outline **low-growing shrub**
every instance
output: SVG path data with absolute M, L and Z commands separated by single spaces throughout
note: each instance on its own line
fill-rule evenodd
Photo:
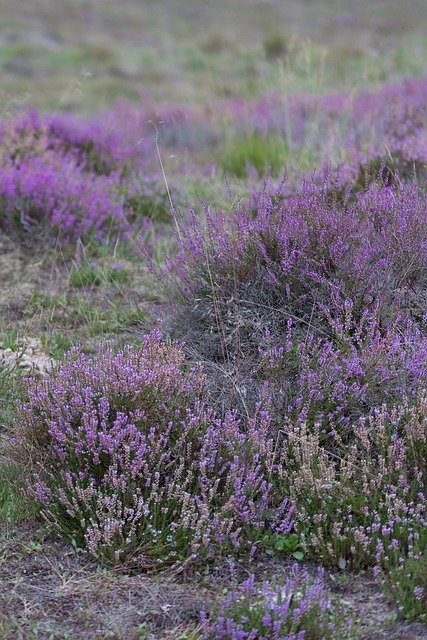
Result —
M 225 108 L 233 118 L 235 128 L 250 135 L 255 131 L 266 139 L 273 137 L 287 141 L 289 149 L 288 155 L 291 160 L 305 149 L 310 149 L 312 154 L 322 162 L 344 163 L 356 178 L 360 168 L 360 160 L 370 171 L 368 156 L 374 156 L 383 159 L 386 154 L 405 180 L 413 178 L 414 170 L 420 182 L 425 182 L 427 157 L 427 76 L 415 79 L 407 79 L 400 85 L 386 85 L 377 93 L 367 91 L 321 95 L 312 94 L 287 96 L 278 92 L 265 94 L 254 102 L 232 101 Z M 280 39 L 272 40 L 271 47 L 272 55 L 276 56 L 280 46 Z M 364 183 L 365 176 L 362 170 L 360 177 Z
M 6 229 L 33 230 L 35 226 L 60 236 L 64 240 L 91 235 L 102 237 L 109 230 L 127 230 L 125 215 L 116 192 L 117 185 L 114 177 L 95 176 L 85 173 L 73 160 L 46 153 L 44 156 L 38 156 L 0 167 L 0 225 Z
M 135 145 L 131 145 L 121 131 L 114 129 L 105 117 L 100 120 L 85 120 L 69 114 L 60 114 L 44 117 L 39 114 L 36 109 L 28 109 L 25 113 L 19 114 L 3 125 L 3 130 L 0 135 L 2 144 L 2 158 L 8 157 L 14 161 L 46 151 L 71 158 L 86 171 L 100 175 L 107 175 L 114 173 L 127 171 L 131 160 L 135 160 Z
M 410 553 L 404 557 L 395 558 L 396 551 L 390 543 L 385 550 L 387 559 L 388 571 L 382 571 L 378 568 L 378 574 L 385 592 L 396 605 L 399 617 L 410 620 L 415 619 L 426 622 L 427 618 L 427 535 L 425 527 L 416 538 L 412 537 L 409 541 L 410 547 Z
M 427 440 L 426 420 L 427 398 L 423 392 L 414 404 L 408 403 L 393 409 L 383 407 L 368 418 L 363 418 L 353 426 L 353 442 L 346 447 L 337 431 L 330 434 L 335 443 L 335 450 L 324 446 L 321 431 L 316 432 L 305 424 L 291 425 L 283 431 L 281 470 L 295 506 L 295 530 L 306 553 L 324 563 L 354 570 L 375 566 L 377 573 L 398 570 L 405 558 L 414 559 L 422 546 L 420 536 L 424 537 L 427 515 L 425 492 L 427 478 L 425 459 Z
M 291 576 L 284 581 L 257 583 L 253 575 L 242 584 L 239 589 L 230 593 L 218 604 L 209 617 L 204 613 L 202 617 L 202 640 L 257 640 L 263 638 L 270 640 L 325 640 L 329 638 L 344 638 L 345 634 L 346 621 L 341 619 L 340 624 L 336 624 L 338 619 L 331 597 L 326 588 L 322 570 L 313 578 L 295 564 L 291 571 Z
M 71 351 L 62 367 L 42 382 L 33 381 L 28 388 L 28 401 L 21 404 L 17 420 L 19 447 L 25 457 L 35 462 L 33 491 L 45 517 L 56 529 L 87 548 L 96 557 L 109 562 L 130 559 L 144 569 L 181 560 L 212 557 L 223 552 L 253 552 L 261 533 L 270 530 L 287 533 L 292 525 L 292 510 L 288 499 L 272 494 L 273 479 L 276 471 L 274 445 L 266 432 L 267 425 L 262 415 L 244 429 L 232 413 L 220 419 L 201 402 L 203 379 L 200 371 L 186 368 L 183 354 L 176 346 L 167 344 L 156 331 L 144 338 L 139 350 L 128 348 L 114 356 L 110 347 L 104 346 L 94 361 L 77 349 Z
M 341 189 L 342 197 L 350 197 L 355 194 L 365 191 L 372 184 L 377 184 L 398 189 L 404 184 L 418 184 L 420 190 L 425 192 L 427 184 L 427 145 L 423 152 L 420 148 L 419 140 L 408 142 L 403 146 L 398 146 L 387 150 L 387 154 L 373 151 L 366 154 L 356 154 L 351 163 L 341 167 L 338 172 L 341 182 Z
M 146 218 L 169 219 L 169 200 L 157 177 L 140 171 L 144 164 L 132 150 L 134 146 L 127 143 L 125 133 L 113 130 L 96 122 L 85 122 L 69 115 L 41 118 L 34 110 L 5 123 L 0 123 L 0 228 L 34 231 L 36 225 L 65 241 L 79 238 L 103 240 L 108 236 L 115 238 L 122 233 L 131 234 L 135 231 L 140 232 Z
M 329 421 L 345 425 L 384 402 L 399 402 L 405 394 L 413 395 L 427 380 L 427 328 L 424 310 L 427 276 L 427 200 L 414 185 L 403 185 L 397 190 L 376 184 L 347 201 L 334 194 L 335 182 L 328 178 L 320 185 L 315 177 L 288 197 L 259 197 L 257 211 L 245 206 L 228 213 L 205 210 L 205 220 L 194 214 L 190 222 L 181 222 L 178 256 L 167 263 L 167 283 L 178 304 L 178 314 L 185 314 L 186 322 L 177 321 L 176 327 L 202 359 L 211 364 L 212 375 L 223 399 L 232 395 L 231 405 L 243 397 L 245 406 L 258 401 L 261 390 L 267 382 L 276 403 L 276 413 L 280 421 L 285 416 L 321 421 L 326 430 Z M 222 382 L 218 374 L 225 371 Z

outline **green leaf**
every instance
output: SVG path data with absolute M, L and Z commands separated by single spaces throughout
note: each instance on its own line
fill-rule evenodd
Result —
M 283 551 L 286 547 L 286 538 L 282 537 L 278 537 L 275 543 L 275 549 L 278 551 Z
M 304 556 L 303 552 L 301 551 L 296 551 L 292 554 L 295 559 L 299 561 L 303 560 Z

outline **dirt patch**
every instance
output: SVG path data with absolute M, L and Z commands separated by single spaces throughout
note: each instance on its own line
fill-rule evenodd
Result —
M 186 630 L 197 629 L 200 609 L 210 607 L 215 597 L 220 597 L 223 590 L 253 572 L 260 578 L 276 578 L 285 577 L 293 563 L 289 560 L 265 559 L 252 564 L 240 564 L 232 570 L 225 564 L 203 574 L 174 575 L 165 573 L 153 576 L 128 574 L 113 570 L 102 569 L 89 559 L 86 554 L 63 543 L 36 526 L 23 525 L 3 530 L 0 540 L 0 634 L 3 640 L 21 638 L 91 640 L 107 640 L 176 639 Z M 362 640 L 426 640 L 427 626 L 396 621 L 396 614 L 371 577 L 332 573 L 327 576 L 328 586 L 341 603 L 346 616 L 351 614 L 355 620 L 351 638 Z M 317 570 L 315 563 L 304 563 L 304 567 L 314 574 Z
M 71 638 L 75 640 L 115 639 L 132 640 L 144 637 L 166 638 L 171 630 L 197 624 L 198 613 L 206 604 L 206 589 L 196 588 L 194 584 L 174 582 L 169 576 L 133 576 L 101 569 L 84 554 L 52 538 L 46 537 L 40 529 L 24 526 L 3 533 L 0 560 L 0 635 L 4 640 L 21 637 L 26 638 Z M 143 637 L 144 628 L 149 635 Z

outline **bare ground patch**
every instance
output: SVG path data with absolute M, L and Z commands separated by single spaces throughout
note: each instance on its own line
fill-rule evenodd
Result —
M 210 571 L 180 575 L 163 573 L 156 575 L 132 575 L 119 571 L 100 568 L 84 553 L 51 537 L 36 525 L 23 524 L 3 528 L 0 541 L 0 634 L 4 640 L 35 638 L 43 640 L 139 640 L 143 638 L 164 640 L 177 638 L 197 630 L 199 611 L 210 606 L 235 579 L 244 579 L 249 572 L 255 572 L 259 578 L 279 578 L 286 575 L 292 563 L 288 560 L 265 559 L 251 565 L 241 564 L 232 578 L 226 566 L 219 566 Z M 395 621 L 396 614 L 369 575 L 356 576 L 333 573 L 328 575 L 328 585 L 347 613 L 351 613 L 355 621 L 350 637 L 365 640 L 422 640 L 427 637 L 425 625 Z M 314 563 L 307 563 L 306 568 L 314 573 L 317 567 Z

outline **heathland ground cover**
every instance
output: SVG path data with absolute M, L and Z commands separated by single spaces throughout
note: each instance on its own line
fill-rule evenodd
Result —
M 426 16 L 422 3 L 414 2 L 413 13 L 402 12 L 401 3 L 348 3 L 290 2 L 286 13 L 281 3 L 251 3 L 243 10 L 225 3 L 197 8 L 184 1 L 139 4 L 130 0 L 122 4 L 83 2 L 61 7 L 46 2 L 17 16 L 8 1 L 1 4 L 7 29 L 0 38 L 0 65 L 5 72 L 5 109 L 0 121 L 0 630 L 1 638 L 231 640 L 334 640 L 426 638 L 427 324 L 427 106 L 426 47 L 414 16 Z M 85 16 L 88 29 L 79 31 L 79 17 Z M 209 34 L 194 28 L 209 23 Z

